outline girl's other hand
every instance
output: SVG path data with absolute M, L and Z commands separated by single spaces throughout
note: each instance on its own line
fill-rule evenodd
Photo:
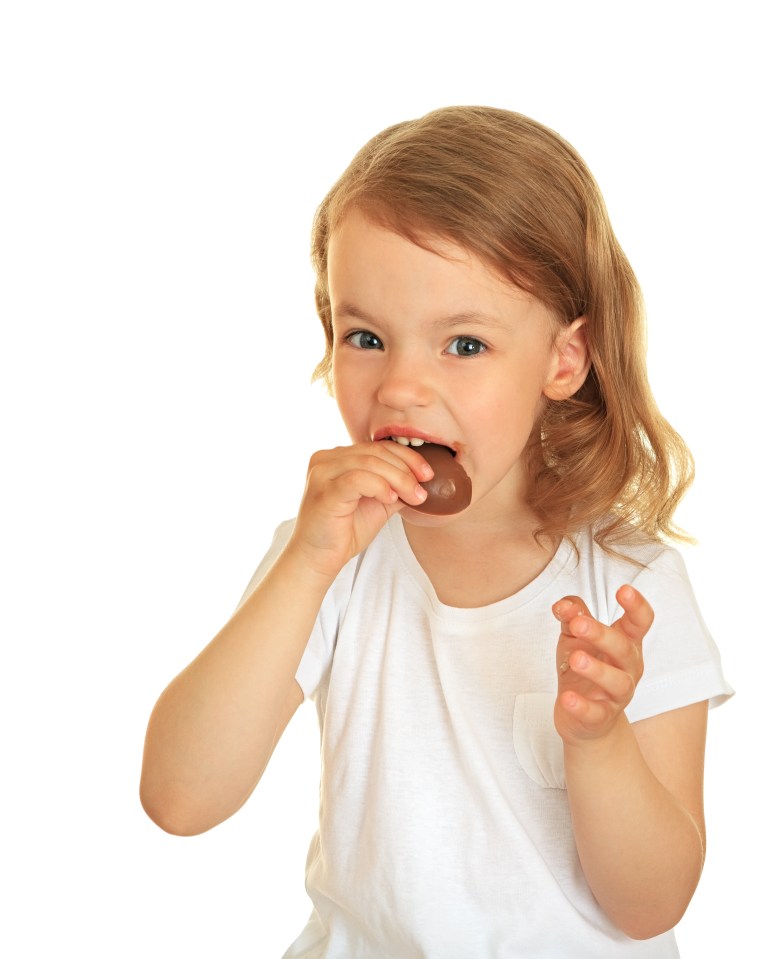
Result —
M 623 616 L 609 627 L 593 619 L 582 599 L 574 596 L 565 597 L 554 605 L 553 611 L 561 626 L 556 659 L 559 682 L 559 692 L 555 706 L 555 723 L 558 733 L 566 743 L 576 743 L 601 738 L 609 733 L 632 698 L 643 673 L 642 642 L 654 619 L 653 609 L 642 595 L 632 587 L 625 585 L 617 591 L 617 599 L 624 611 Z
M 412 448 L 387 441 L 358 444 L 315 453 L 311 458 L 305 490 L 289 548 L 298 550 L 313 572 L 333 578 L 352 557 L 366 548 L 389 518 L 407 505 L 419 505 L 428 495 L 419 484 L 432 478 L 433 470 L 423 457 Z

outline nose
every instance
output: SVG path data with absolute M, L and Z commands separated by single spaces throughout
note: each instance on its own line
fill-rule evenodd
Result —
M 423 362 L 412 355 L 409 350 L 388 358 L 383 375 L 377 390 L 377 398 L 380 403 L 390 409 L 400 411 L 428 405 L 431 401 L 433 394 L 431 371 L 427 370 Z

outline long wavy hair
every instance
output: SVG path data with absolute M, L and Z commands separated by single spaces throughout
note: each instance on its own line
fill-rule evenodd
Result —
M 586 381 L 571 399 L 548 402 L 526 452 L 530 477 L 528 503 L 540 519 L 539 536 L 572 538 L 585 524 L 594 528 L 597 540 L 608 550 L 643 533 L 656 540 L 689 538 L 673 523 L 674 512 L 693 478 L 692 456 L 683 440 L 659 412 L 649 386 L 646 369 L 645 315 L 639 284 L 614 234 L 598 186 L 580 155 L 557 133 L 520 114 L 495 108 L 454 106 L 387 128 L 363 147 L 317 209 L 312 236 L 316 307 L 326 336 L 326 352 L 314 375 L 331 387 L 333 332 L 327 277 L 329 239 L 349 211 L 358 208 L 365 216 L 424 247 L 441 237 L 467 249 L 509 281 L 542 301 L 563 326 L 584 315 L 591 365 Z

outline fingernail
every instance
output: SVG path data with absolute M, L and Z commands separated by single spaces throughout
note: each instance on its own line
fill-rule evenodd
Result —
M 553 608 L 553 612 L 556 617 L 560 617 L 573 605 L 572 601 L 568 600 L 563 600 L 554 604 Z
M 427 494 L 426 490 L 422 488 L 419 484 L 415 490 L 415 495 L 418 500 L 422 501 L 426 498 Z
M 586 655 L 583 654 L 576 657 L 575 664 L 576 669 L 586 669 L 588 665 L 588 659 Z

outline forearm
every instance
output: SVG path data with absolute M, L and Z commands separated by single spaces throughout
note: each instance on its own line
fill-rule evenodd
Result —
M 146 738 L 141 783 L 141 800 L 150 817 L 168 831 L 184 834 L 203 832 L 230 816 L 243 804 L 259 780 L 275 744 L 279 724 L 294 686 L 294 676 L 329 584 L 328 578 L 312 573 L 290 548 L 282 554 L 260 585 L 201 654 L 165 689 L 152 712 Z
M 703 865 L 704 845 L 702 826 L 661 784 L 648 767 L 627 719 L 623 715 L 606 738 L 565 745 L 566 777 L 576 843 L 584 872 L 594 895 L 604 910 L 623 931 L 635 938 L 649 938 L 673 927 L 681 918 L 697 886 Z

